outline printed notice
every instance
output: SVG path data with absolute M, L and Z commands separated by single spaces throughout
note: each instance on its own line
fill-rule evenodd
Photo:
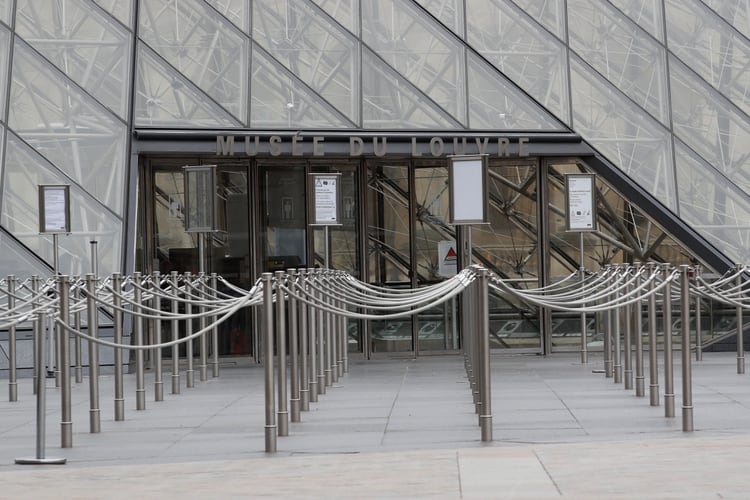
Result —
M 566 178 L 567 213 L 568 219 L 568 230 L 573 231 L 591 231 L 595 229 L 594 178 L 593 174 L 568 174 Z
M 68 191 L 68 186 L 40 186 L 42 196 L 41 197 L 42 225 L 40 232 L 45 233 L 50 233 L 69 232 L 69 215 L 68 204 L 69 200 Z
M 326 176 L 314 175 L 314 197 L 315 219 L 315 224 L 326 225 L 339 223 L 338 210 L 338 175 L 334 176 Z

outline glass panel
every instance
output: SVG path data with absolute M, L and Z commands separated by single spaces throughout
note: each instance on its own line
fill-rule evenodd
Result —
M 719 95 L 713 89 L 697 78 L 672 56 L 670 60 L 670 70 L 673 104 L 673 122 L 675 134 L 699 153 L 715 168 L 721 171 L 747 194 L 750 194 L 750 171 L 747 160 L 750 155 L 750 120 Z
M 306 186 L 304 165 L 276 165 L 261 168 L 261 203 L 263 218 L 266 222 L 261 235 L 262 240 L 265 246 L 263 267 L 264 271 L 286 270 L 290 268 L 307 267 L 306 212 Z
M 254 46 L 252 66 L 251 105 L 251 117 L 250 122 L 252 127 L 287 128 L 351 128 L 355 126 L 313 92 L 269 57 L 262 48 Z
M 443 280 L 454 274 L 441 275 L 440 269 L 445 267 L 438 259 L 450 260 L 455 270 L 457 248 L 454 228 L 448 225 L 449 211 L 448 167 L 442 161 L 441 166 L 416 168 L 414 189 L 416 202 L 414 209 L 416 216 L 415 235 L 416 267 L 418 286 L 433 284 Z M 452 301 L 417 314 L 418 325 L 419 351 L 458 349 L 458 336 L 453 321 L 456 303 Z M 449 249 L 443 253 L 439 251 L 440 242 L 448 242 Z
M 669 49 L 685 63 L 746 113 L 750 113 L 750 42 L 745 38 L 736 34 L 720 19 L 704 6 L 696 2 L 668 0 L 666 4 L 668 25 Z
M 359 34 L 359 0 L 312 0 L 317 4 L 344 27 L 355 34 Z
M 11 274 L 22 280 L 35 275 L 42 277 L 52 275 L 51 268 L 46 267 L 39 258 L 21 245 L 13 238 L 9 236 L 2 230 L 0 230 L 0 268 L 4 270 L 6 274 Z M 8 277 L 4 275 L 3 278 Z
M 9 57 L 10 41 L 10 33 L 4 26 L 0 26 L 0 97 L 0 119 L 4 119 L 5 115 L 5 109 L 6 101 L 5 97 L 7 93 L 8 57 Z
M 150 50 L 150 49 L 139 43 L 138 66 L 136 82 L 135 126 L 154 126 L 200 128 L 223 127 L 230 128 L 242 126 L 239 122 L 225 110 L 219 107 L 204 94 L 194 87 L 191 83 L 162 61 Z
M 244 0 L 206 0 L 210 5 L 244 32 L 249 34 L 249 23 L 251 2 Z
M 283 2 L 272 0 L 256 0 L 253 5 L 253 39 L 260 44 L 274 57 L 304 82 L 355 123 L 359 123 L 358 66 L 358 45 L 351 35 L 322 15 L 312 6 L 300 0 L 290 0 Z
M 664 41 L 663 32 L 664 30 L 662 17 L 661 0 L 610 0 L 610 2 L 618 8 L 640 26 L 660 41 Z
M 747 38 L 750 38 L 750 9 L 746 0 L 701 0 L 706 4 L 710 6 L 716 12 L 731 24 Z
M 443 29 L 407 3 L 397 3 L 390 0 L 372 0 L 362 4 L 363 40 L 391 66 L 419 89 L 459 121 L 466 124 L 466 112 L 464 66 L 464 50 L 458 42 L 444 33 Z
M 69 184 L 69 180 L 32 150 L 14 135 L 8 136 L 1 215 L 2 226 L 28 248 L 52 266 L 54 249 L 52 235 L 39 235 L 38 206 L 38 184 Z M 71 234 L 59 236 L 59 271 L 64 274 L 84 276 L 90 269 L 90 240 L 98 240 L 99 273 L 104 276 L 121 270 L 122 224 L 120 220 L 76 185 L 70 186 L 71 211 Z
M 65 77 L 49 67 L 18 39 L 15 46 L 13 77 L 10 102 L 9 127 L 71 179 L 78 183 L 94 197 L 117 214 L 122 214 L 125 184 L 127 127 L 106 109 L 67 81 Z
M 750 262 L 750 202 L 745 194 L 681 143 L 677 141 L 675 150 L 679 175 L 678 180 L 681 218 L 701 232 L 706 237 L 721 251 L 734 262 Z
M 367 213 L 368 219 L 368 282 L 385 284 L 394 283 L 409 283 L 411 264 L 410 251 L 408 163 L 393 163 L 384 164 L 372 163 L 368 165 Z
M 462 37 L 464 36 L 464 23 L 463 0 L 415 0 L 420 4 L 434 16 L 455 33 Z
M 565 0 L 513 0 L 521 9 L 528 13 L 530 17 L 543 25 L 560 39 L 565 41 Z
M 574 116 L 573 121 L 574 129 L 603 153 L 607 158 L 668 207 L 675 210 L 676 206 L 672 152 L 669 133 L 653 119 L 637 108 L 608 83 L 587 69 L 577 57 L 573 56 L 571 67 L 571 84 Z
M 363 81 L 362 85 L 363 101 L 363 127 L 368 128 L 390 129 L 415 128 L 429 128 L 433 129 L 450 128 L 461 128 L 459 124 L 422 94 L 416 90 L 393 70 L 367 49 L 363 49 Z
M 470 116 L 469 120 L 471 128 L 476 129 L 515 130 L 561 130 L 565 127 L 542 108 L 538 106 L 509 82 L 505 81 L 495 68 L 469 53 L 468 64 Z
M 17 4 L 16 32 L 59 69 L 123 119 L 127 117 L 128 88 L 130 81 L 130 37 L 127 31 L 98 10 L 79 0 L 70 0 L 66 2 L 52 2 L 48 8 L 40 9 L 37 1 L 21 0 Z
M 132 28 L 133 24 L 132 14 L 133 10 L 133 0 L 93 0 L 103 8 L 114 15 L 118 19 L 129 28 Z
M 11 24 L 11 14 L 12 0 L 0 0 L 0 21 L 2 21 L 9 25 Z
M 249 40 L 238 31 L 234 26 L 203 3 L 195 0 L 184 0 L 177 2 L 166 0 L 141 0 L 139 36 L 145 42 L 178 71 L 225 109 L 244 123 L 247 117 L 247 80 L 249 56 L 248 52 Z
M 468 41 L 477 51 L 508 77 L 558 117 L 569 123 L 569 105 L 567 85 L 567 59 L 564 45 L 548 33 L 540 29 L 523 13 L 513 6 L 501 0 L 467 0 Z M 498 15 L 487 15 L 487 12 L 496 12 Z
M 587 0 L 568 0 L 570 45 L 584 60 L 623 92 L 663 123 L 668 121 L 665 58 L 663 48 L 636 27 L 630 24 L 625 16 L 614 9 L 608 8 L 605 2 Z

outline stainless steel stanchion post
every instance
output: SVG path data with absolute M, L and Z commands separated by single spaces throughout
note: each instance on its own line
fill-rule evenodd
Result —
M 614 383 L 622 383 L 622 374 L 621 331 L 621 308 L 618 304 L 611 312 L 614 329 L 613 333 L 614 335 L 614 364 L 613 368 L 614 378 Z M 613 280 L 613 284 L 618 287 L 614 293 L 614 297 L 619 303 L 620 294 L 619 287 L 616 283 L 617 279 Z M 624 270 L 622 266 L 615 266 L 616 274 L 620 275 L 624 274 Z
M 645 397 L 645 385 L 643 355 L 643 306 L 642 299 L 643 295 L 642 290 L 643 279 L 640 276 L 635 283 L 638 293 L 639 300 L 633 305 L 633 322 L 634 328 L 636 349 L 635 386 L 635 392 L 637 397 Z M 634 262 L 634 271 L 637 276 L 641 271 L 641 264 L 638 262 Z
M 664 397 L 665 417 L 670 418 L 675 416 L 675 402 L 673 373 L 672 338 L 671 276 L 669 270 L 669 264 L 662 264 L 662 271 L 665 282 L 662 295 L 663 299 L 663 322 L 664 338 L 663 342 L 664 356 Z
M 624 322 L 624 388 L 627 390 L 633 390 L 632 349 L 633 326 L 632 319 L 632 303 L 624 306 L 623 310 Z M 632 299 L 631 293 L 633 289 L 632 283 L 629 283 L 626 287 L 625 292 L 628 298 L 628 301 Z M 628 273 L 631 269 L 630 269 L 625 271 Z
M 659 406 L 658 358 L 657 355 L 657 328 L 656 313 L 655 278 L 657 271 L 653 263 L 649 263 L 648 268 L 651 275 L 649 286 L 649 291 L 648 306 L 649 312 L 648 316 L 649 326 L 649 359 L 650 381 L 649 389 L 651 406 Z
M 317 308 L 313 305 L 308 305 L 306 309 L 308 313 L 309 355 L 310 364 L 309 373 L 309 402 L 318 402 L 318 398 L 320 391 L 318 387 L 318 371 L 317 348 L 318 328 L 316 316 Z M 305 286 L 307 292 L 306 297 L 314 304 L 315 291 L 310 287 L 310 282 L 313 278 L 313 270 L 309 268 L 306 273 Z
M 612 378 L 614 373 L 612 355 L 612 341 L 613 337 L 612 326 L 612 314 L 611 309 L 607 309 L 604 313 L 605 331 L 604 342 L 603 346 L 605 377 L 608 378 Z M 612 273 L 613 267 L 607 264 L 606 269 L 609 275 L 607 279 L 607 285 L 608 289 L 611 289 L 613 284 Z M 613 295 L 611 292 L 606 295 L 605 301 L 610 301 Z
M 481 393 L 482 409 L 479 418 L 481 433 L 481 440 L 486 443 L 493 440 L 491 396 L 491 376 L 490 357 L 489 334 L 489 310 L 488 287 L 488 274 L 487 270 L 482 268 L 479 272 L 476 286 L 478 297 L 477 301 L 480 305 L 480 313 L 477 318 L 479 327 L 477 331 L 479 339 L 481 355 L 480 359 L 481 367 Z
M 18 400 L 17 369 L 16 350 L 17 352 L 16 339 L 16 326 L 13 322 L 8 328 L 9 370 L 9 402 L 15 402 Z M 8 311 L 12 313 L 15 306 L 16 282 L 16 277 L 10 274 L 7 279 L 7 286 L 8 296 L 7 303 Z
M 316 328 L 317 334 L 317 344 L 318 354 L 317 358 L 318 364 L 318 394 L 326 394 L 327 380 L 326 370 L 329 368 L 326 357 L 326 350 L 325 346 L 326 334 L 324 322 L 324 312 L 322 306 L 322 293 L 316 289 L 315 293 L 315 307 L 317 322 Z M 313 286 L 320 286 L 319 278 L 320 274 L 319 269 L 315 269 L 313 273 Z
M 161 296 L 162 289 L 161 286 L 161 276 L 159 271 L 154 271 L 152 275 L 152 285 L 155 289 L 153 293 L 153 302 L 152 306 L 155 311 L 156 317 L 152 319 L 153 323 L 154 339 L 154 343 L 157 347 L 154 350 L 154 364 L 155 368 L 154 377 L 154 400 L 157 402 L 163 401 L 163 364 L 162 349 L 160 346 L 162 342 Z
M 308 362 L 309 358 L 308 329 L 308 311 L 307 304 L 300 299 L 298 316 L 299 329 L 298 336 L 299 340 L 300 362 L 300 401 L 301 411 L 309 411 L 310 393 L 310 386 L 309 367 Z M 297 289 L 302 296 L 306 298 L 306 274 L 304 269 L 298 269 L 299 283 Z
M 330 311 L 331 303 L 330 298 L 325 295 L 326 292 L 321 292 L 321 299 L 325 306 L 323 317 L 326 343 L 325 344 L 326 348 L 325 355 L 326 359 L 325 382 L 327 387 L 331 387 L 337 379 L 335 343 L 335 338 L 333 330 L 332 315 Z M 322 276 L 318 283 L 322 287 L 326 287 L 326 281 Z M 327 269 L 322 273 L 329 273 Z
M 277 413 L 278 433 L 280 437 L 288 436 L 289 430 L 289 416 L 287 402 L 287 370 L 286 355 L 287 357 L 286 340 L 285 294 L 282 287 L 284 284 L 284 271 L 276 271 L 274 277 L 275 277 L 276 301 L 276 348 L 278 360 L 277 370 L 278 390 L 278 409 Z
M 693 414 L 692 389 L 692 377 L 690 347 L 690 304 L 689 289 L 688 266 L 680 266 L 681 312 L 682 360 L 682 431 L 689 432 L 694 431 Z
M 211 349 L 213 357 L 212 360 L 212 374 L 213 378 L 218 378 L 220 374 L 219 359 L 218 327 L 215 323 L 218 318 L 217 316 L 212 316 L 212 322 L 215 324 L 211 330 Z M 215 300 L 218 295 L 217 282 L 218 282 L 216 273 L 211 273 L 210 279 L 211 285 L 211 297 Z
M 113 312 L 114 334 L 114 343 L 118 346 L 114 348 L 114 359 L 115 371 L 114 376 L 115 390 L 114 401 L 115 421 L 124 421 L 124 408 L 123 368 L 122 349 L 121 347 L 123 335 L 123 318 L 121 294 L 122 294 L 122 276 L 118 273 L 113 273 L 111 281 L 113 292 Z
M 291 291 L 288 299 L 289 321 L 289 342 L 290 396 L 290 422 L 297 423 L 301 421 L 300 406 L 300 386 L 299 363 L 299 345 L 298 302 L 295 297 L 297 290 L 297 276 L 295 268 L 287 270 L 288 278 L 288 287 Z
M 743 310 L 742 306 L 737 306 L 736 311 L 736 315 L 737 333 L 736 337 L 737 353 L 737 374 L 745 374 L 744 338 L 744 333 Z M 742 292 L 743 280 L 741 272 L 744 267 L 738 263 L 737 268 L 738 274 L 736 280 L 738 289 L 740 293 Z
M 88 347 L 89 369 L 88 371 L 89 381 L 90 408 L 89 412 L 90 422 L 90 433 L 99 433 L 101 429 L 100 424 L 100 418 L 101 414 L 100 407 L 99 376 L 99 345 L 92 340 L 88 340 Z M 87 318 L 88 334 L 93 339 L 98 339 L 98 311 L 96 301 L 96 294 L 97 278 L 95 274 L 86 274 Z
M 75 379 L 76 383 L 82 383 L 83 379 L 82 354 L 82 348 L 81 337 L 78 335 L 74 335 L 74 351 Z M 71 290 L 71 298 L 74 304 L 78 304 L 80 297 L 80 285 L 81 281 L 79 276 L 73 278 L 74 285 Z M 73 326 L 76 332 L 81 332 L 81 315 L 80 310 L 77 309 L 73 314 Z
M 701 319 L 702 315 L 701 310 L 701 296 L 696 293 L 695 300 L 695 329 L 696 333 L 695 336 L 696 339 L 695 344 L 695 357 L 696 361 L 702 361 L 702 328 Z M 701 273 L 701 266 L 697 264 L 694 268 L 694 277 L 696 284 Z
M 199 377 L 201 382 L 207 381 L 207 369 L 208 341 L 207 332 L 204 331 L 199 340 L 200 357 L 199 366 Z M 207 298 L 206 289 L 207 289 L 205 273 L 200 273 L 199 276 L 200 296 L 203 301 Z M 199 327 L 201 331 L 205 330 L 207 323 L 205 315 L 206 310 L 206 306 L 202 305 L 199 308 L 200 314 Z M 253 349 L 257 349 L 257 345 L 255 345 Z M 254 353 L 257 359 L 257 354 L 255 351 Z
M 70 281 L 68 276 L 62 275 L 58 275 L 57 280 L 59 303 L 59 323 L 57 330 L 59 334 L 60 351 L 61 355 L 58 361 L 61 373 L 61 448 L 70 448 L 73 446 L 72 439 L 72 419 L 71 396 L 70 351 L 70 334 L 67 328 L 70 318 Z
M 34 327 L 33 334 L 37 339 L 33 342 L 35 350 L 34 355 L 34 370 L 36 374 L 34 381 L 36 386 L 36 455 L 32 458 L 15 458 L 15 463 L 20 465 L 65 464 L 66 458 L 46 458 L 46 397 L 45 354 L 44 343 L 41 337 L 44 331 L 41 325 L 41 312 L 37 312 L 37 318 L 33 320 Z M 34 303 L 34 309 L 38 309 L 39 303 L 37 297 L 39 289 L 39 276 L 32 276 L 32 294 L 35 298 Z
M 348 327 L 349 321 L 347 315 L 342 315 L 341 317 L 342 345 L 342 355 L 343 353 L 342 366 L 343 374 L 349 373 L 349 358 L 348 354 L 349 348 L 349 340 Z M 348 310 L 345 302 L 341 301 L 340 305 L 342 310 Z M 447 329 L 447 323 L 446 326 Z
M 192 276 L 190 272 L 185 272 L 184 274 L 186 295 L 185 296 L 186 300 L 185 305 L 185 334 L 188 339 L 193 335 L 192 319 L 192 300 L 189 296 L 191 289 L 192 281 Z M 186 377 L 186 388 L 194 388 L 195 384 L 193 350 L 193 342 L 191 338 L 185 342 L 186 348 L 186 358 L 187 362 Z
M 145 363 L 144 351 L 140 347 L 144 345 L 143 330 L 143 319 L 141 316 L 142 293 L 141 287 L 143 283 L 141 272 L 133 272 L 133 316 L 134 344 L 138 347 L 135 352 L 136 362 L 136 410 L 146 410 L 145 395 L 145 381 L 144 377 Z
M 268 454 L 277 452 L 277 432 L 274 387 L 274 316 L 273 293 L 272 289 L 273 285 L 271 273 L 263 273 L 261 277 L 263 288 L 263 298 L 262 321 L 264 336 L 264 347 L 265 351 L 264 360 L 265 394 L 265 424 L 264 428 L 265 442 L 265 450 Z
M 32 344 L 34 355 L 34 366 L 41 361 L 39 357 L 37 357 L 38 349 L 44 349 L 44 314 L 36 314 L 36 318 L 33 322 L 34 333 L 33 335 Z M 32 295 L 36 300 L 33 301 L 33 306 L 37 311 L 40 306 L 40 302 L 37 298 L 39 294 L 41 285 L 39 276 L 33 275 L 31 278 L 31 285 Z M 44 373 L 45 368 L 44 364 L 47 363 L 43 361 L 41 371 L 36 369 L 33 370 L 33 393 L 36 394 L 37 389 L 39 386 L 36 379 L 38 373 Z M 35 345 L 39 342 L 40 346 Z
M 179 311 L 178 306 L 179 289 L 178 282 L 178 275 L 177 271 L 172 271 L 170 276 L 171 296 L 172 294 L 171 306 L 171 310 L 173 317 L 171 321 L 171 325 L 172 341 L 175 342 L 172 348 L 172 370 L 171 377 L 172 387 L 171 394 L 180 394 L 180 388 L 179 351 L 179 343 L 176 342 L 179 340 L 179 323 L 177 316 Z

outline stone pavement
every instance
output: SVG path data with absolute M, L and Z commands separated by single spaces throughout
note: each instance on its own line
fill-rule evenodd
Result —
M 88 433 L 88 381 L 73 385 L 73 448 L 60 448 L 60 395 L 52 380 L 48 380 L 46 457 L 65 457 L 66 465 L 15 465 L 14 459 L 35 456 L 35 402 L 29 378 L 19 380 L 19 402 L 9 403 L 6 390 L 0 403 L 0 498 L 239 498 L 266 497 L 333 498 L 676 498 L 749 498 L 750 480 L 746 464 L 750 451 L 750 375 L 737 375 L 735 353 L 706 353 L 702 362 L 692 362 L 695 432 L 682 432 L 679 355 L 675 356 L 676 418 L 664 418 L 663 385 L 660 389 L 660 406 L 649 406 L 647 366 L 645 399 L 601 374 L 601 354 L 582 366 L 578 354 L 561 353 L 546 357 L 527 355 L 492 355 L 494 442 L 482 443 L 461 357 L 449 355 L 351 360 L 351 370 L 302 414 L 302 423 L 290 424 L 290 436 L 278 438 L 278 453 L 271 455 L 264 453 L 263 368 L 243 359 L 223 359 L 220 376 L 187 389 L 183 372 L 181 394 L 170 394 L 169 372 L 165 366 L 165 402 L 153 402 L 153 374 L 147 374 L 147 410 L 135 411 L 134 375 L 126 375 L 126 420 L 114 422 L 113 377 L 101 376 L 101 434 Z

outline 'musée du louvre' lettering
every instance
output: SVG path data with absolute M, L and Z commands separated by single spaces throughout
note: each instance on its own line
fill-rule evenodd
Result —
M 348 155 L 353 157 L 372 155 L 380 157 L 390 154 L 409 154 L 413 157 L 439 157 L 449 154 L 457 155 L 466 154 L 486 154 L 499 157 L 520 156 L 529 156 L 528 145 L 529 137 L 521 137 L 512 139 L 504 137 L 455 137 L 451 140 L 436 136 L 428 139 L 412 137 L 410 142 L 396 141 L 389 142 L 387 136 L 379 136 L 363 138 L 358 136 L 350 136 L 348 140 Z M 303 137 L 297 135 L 285 137 L 274 135 L 269 137 L 253 136 L 236 137 L 232 136 L 216 136 L 216 156 L 235 156 L 237 143 L 244 144 L 244 150 L 238 152 L 247 156 L 255 156 L 260 153 L 275 156 L 289 155 L 294 156 L 312 155 L 321 157 L 326 155 L 325 138 L 321 136 Z

